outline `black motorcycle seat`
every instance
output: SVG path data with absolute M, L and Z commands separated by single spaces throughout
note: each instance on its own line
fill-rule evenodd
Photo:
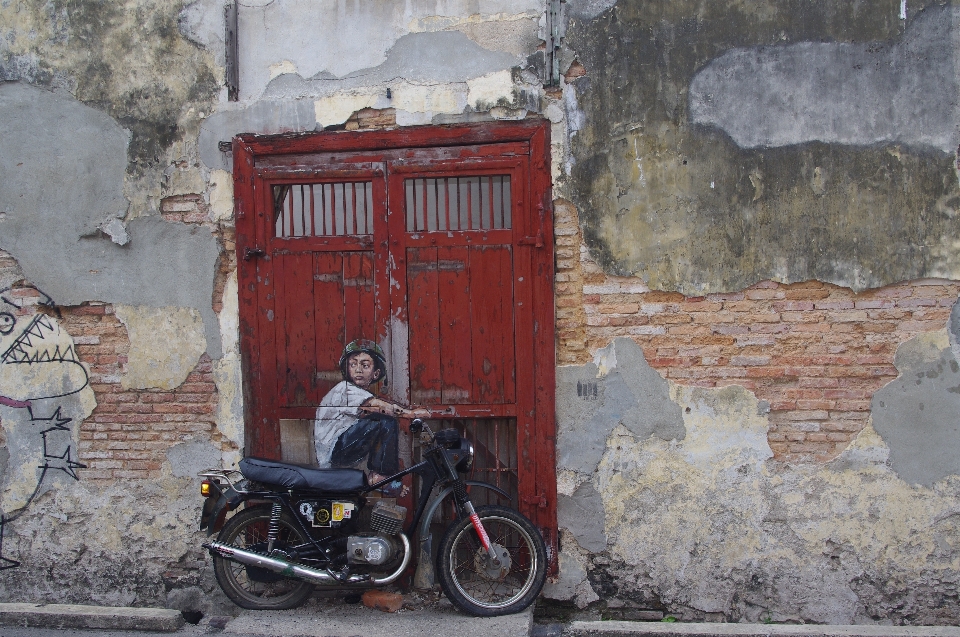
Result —
M 280 486 L 286 489 L 308 489 L 342 493 L 359 491 L 367 486 L 366 475 L 361 469 L 322 469 L 305 465 L 288 463 L 252 457 L 248 457 L 241 460 L 239 464 L 240 471 L 247 479 L 267 484 Z

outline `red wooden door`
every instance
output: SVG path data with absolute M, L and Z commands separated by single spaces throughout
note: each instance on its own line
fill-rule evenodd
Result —
M 331 133 L 284 139 L 239 138 L 234 141 L 242 344 L 247 412 L 247 453 L 280 458 L 280 419 L 310 419 L 322 397 L 341 377 L 336 363 L 345 344 L 358 337 L 376 340 L 387 353 L 390 398 L 430 409 L 437 426 L 460 426 L 475 440 L 477 475 L 517 495 L 516 505 L 542 527 L 549 545 L 555 547 L 553 262 L 546 124 L 525 122 L 503 126 L 459 127 L 371 133 Z

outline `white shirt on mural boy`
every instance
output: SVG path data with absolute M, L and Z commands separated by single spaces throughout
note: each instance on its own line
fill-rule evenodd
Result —
M 314 425 L 315 450 L 318 463 L 321 468 L 330 468 L 330 460 L 332 452 L 341 434 L 357 422 L 361 413 L 360 407 L 373 397 L 372 393 L 348 381 L 344 380 L 339 383 L 324 396 L 316 412 Z

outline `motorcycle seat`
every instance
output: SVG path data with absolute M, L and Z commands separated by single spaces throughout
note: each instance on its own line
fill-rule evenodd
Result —
M 239 464 L 240 471 L 247 479 L 267 484 L 280 486 L 286 489 L 308 489 L 340 493 L 355 492 L 367 487 L 366 474 L 360 469 L 322 469 L 305 465 L 288 463 L 252 457 L 248 457 L 241 460 Z

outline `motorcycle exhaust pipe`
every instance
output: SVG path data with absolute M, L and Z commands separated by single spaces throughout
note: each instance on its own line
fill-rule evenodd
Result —
M 395 571 L 383 578 L 373 579 L 366 575 L 352 575 L 345 580 L 339 579 L 327 570 L 317 569 L 274 557 L 268 556 L 230 545 L 214 541 L 201 545 L 206 549 L 220 557 L 246 565 L 261 568 L 288 577 L 308 581 L 318 586 L 331 588 L 350 587 L 374 587 L 388 584 L 397 579 L 408 566 L 411 556 L 411 549 L 407 537 L 402 532 L 399 536 L 403 545 L 404 555 L 400 565 Z

